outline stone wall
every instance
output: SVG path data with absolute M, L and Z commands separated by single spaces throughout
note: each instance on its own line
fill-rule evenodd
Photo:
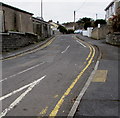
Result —
M 98 34 L 98 28 L 97 28 L 93 29 L 93 30 L 91 34 L 91 37 L 94 39 L 99 39 Z
M 116 13 L 119 15 L 120 15 L 120 7 L 118 8 Z
M 92 38 L 100 40 L 98 39 L 105 39 L 108 32 L 108 27 L 105 25 L 104 25 L 99 28 L 97 28 L 93 29 L 91 36 Z
M 106 42 L 113 45 L 119 45 L 120 47 L 120 32 L 115 32 L 112 34 L 107 34 L 106 37 Z
M 39 42 L 41 40 L 37 38 L 37 35 L 35 35 L 27 33 L 19 33 L 15 32 L 17 33 L 4 33 L 0 34 L 0 37 L 2 37 L 0 40 L 2 41 L 0 41 L 2 44 L 0 44 L 1 45 L 2 45 L 2 52 L 6 52 L 21 48 L 22 47 L 24 47 L 30 44 L 32 44 L 36 42 Z

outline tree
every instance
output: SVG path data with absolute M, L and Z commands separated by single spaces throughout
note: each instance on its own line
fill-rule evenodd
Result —
M 91 23 L 92 24 L 90 21 L 88 21 L 84 24 L 84 28 L 86 31 L 88 27 L 92 27 Z
M 67 34 L 73 34 L 74 32 L 74 30 L 70 29 L 67 31 Z
M 80 19 L 76 22 L 78 24 L 80 28 L 85 28 L 83 29 L 87 30 L 87 28 L 92 26 L 93 19 L 91 18 L 84 17 Z
M 99 19 L 94 22 L 94 26 L 97 27 L 99 23 L 100 24 L 102 25 L 106 24 L 106 21 L 104 19 Z
M 63 26 L 61 25 L 60 24 L 58 28 L 61 33 L 66 34 L 67 33 L 67 29 Z

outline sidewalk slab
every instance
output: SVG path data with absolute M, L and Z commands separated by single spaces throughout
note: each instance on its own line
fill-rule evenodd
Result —
M 119 112 L 119 103 L 120 103 L 118 86 L 119 82 L 118 76 L 119 72 L 119 66 L 118 68 L 119 62 L 119 52 L 118 54 L 119 47 L 113 46 L 105 43 L 104 40 L 95 40 L 85 37 L 80 36 L 81 39 L 85 41 L 97 46 L 98 46 L 102 53 L 102 58 L 101 56 L 100 62 L 98 68 L 98 70 L 106 70 L 107 72 L 107 77 L 106 81 L 100 82 L 91 82 L 91 83 L 83 97 L 79 105 L 74 117 L 77 118 L 81 118 L 87 116 L 85 117 L 92 116 L 99 117 L 106 116 L 113 117 L 113 118 L 120 115 Z M 101 77 L 103 76 L 102 74 Z

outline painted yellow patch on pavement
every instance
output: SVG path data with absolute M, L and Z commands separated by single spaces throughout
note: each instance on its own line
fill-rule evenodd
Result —
M 93 78 L 92 82 L 105 82 L 107 78 L 107 76 L 108 70 L 97 70 Z

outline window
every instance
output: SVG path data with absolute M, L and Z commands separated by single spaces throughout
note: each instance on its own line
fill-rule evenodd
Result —
M 4 11 L 2 10 L 0 10 L 0 32 L 4 32 L 5 30 L 4 17 Z

